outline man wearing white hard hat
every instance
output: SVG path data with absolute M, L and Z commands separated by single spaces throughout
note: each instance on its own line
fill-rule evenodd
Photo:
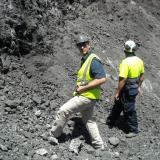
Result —
M 133 40 L 129 40 L 125 42 L 124 47 L 124 51 L 126 58 L 121 61 L 119 68 L 119 79 L 118 86 L 115 92 L 115 102 L 111 112 L 108 118 L 107 119 L 107 124 L 111 127 L 115 126 L 117 121 L 120 116 L 121 112 L 123 112 L 125 120 L 126 124 L 127 122 L 127 127 L 128 133 L 126 134 L 126 138 L 131 138 L 137 136 L 138 132 L 138 128 L 137 113 L 135 107 L 136 96 L 137 96 L 140 91 L 140 88 L 142 83 L 144 79 L 144 64 L 142 60 L 138 57 L 135 54 L 136 48 L 136 44 Z

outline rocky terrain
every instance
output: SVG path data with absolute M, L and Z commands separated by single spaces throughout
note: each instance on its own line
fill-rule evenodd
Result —
M 159 85 L 160 71 L 160 9 L 160 0 L 48 0 L 0 0 L 0 52 L 1 56 L 0 67 L 0 160 L 87 160 L 160 160 L 160 112 L 159 106 L 160 100 L 160 89 Z M 73 116 L 64 129 L 64 134 L 58 139 L 48 136 L 48 131 L 59 107 L 71 97 L 75 86 L 76 74 L 80 61 L 80 55 L 75 43 L 75 38 L 79 33 L 86 34 L 91 40 L 92 50 L 102 59 L 108 80 L 103 86 L 103 97 L 95 109 L 95 117 L 103 139 L 107 148 L 103 151 L 97 151 L 92 148 L 87 131 L 83 125 L 78 114 Z M 118 66 L 120 62 L 124 57 L 123 50 L 123 43 L 129 39 L 133 39 L 138 45 L 137 55 L 143 59 L 145 63 L 145 80 L 143 84 L 143 95 L 137 97 L 137 109 L 140 133 L 137 137 L 130 139 L 126 139 L 125 136 L 123 123 L 120 122 L 118 128 L 109 129 L 106 123 L 106 119 L 109 113 L 113 103 L 112 98 L 118 79 Z

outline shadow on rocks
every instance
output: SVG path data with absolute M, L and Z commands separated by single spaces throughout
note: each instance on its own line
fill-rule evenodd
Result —
M 109 127 L 111 129 L 114 127 L 116 127 L 121 130 L 125 133 L 128 133 L 129 131 L 129 129 L 126 123 L 125 118 L 122 114 L 117 121 L 116 121 L 114 125 L 112 125 L 108 124 L 108 121 L 106 121 L 106 123 Z
M 74 122 L 74 126 L 72 132 L 67 134 L 68 133 L 62 133 L 62 135 L 57 138 L 59 143 L 64 143 L 69 140 L 72 139 L 78 138 L 82 140 L 85 140 L 86 143 L 89 144 L 91 143 L 89 134 L 84 124 L 83 123 L 81 118 L 79 117 L 76 117 L 69 119 Z
M 73 139 L 78 137 L 82 137 L 80 139 L 82 138 L 82 140 L 85 139 L 85 142 L 89 144 L 91 143 L 90 137 L 88 132 L 84 124 L 83 123 L 81 118 L 79 117 L 75 117 L 71 119 L 71 120 L 75 122 L 75 123 L 72 133 L 71 138 Z

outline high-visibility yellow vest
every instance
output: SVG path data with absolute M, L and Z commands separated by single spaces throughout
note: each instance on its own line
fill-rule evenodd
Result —
M 142 74 L 144 73 L 144 65 L 142 60 L 136 56 L 131 56 L 133 57 L 128 57 L 124 59 L 121 63 L 119 67 L 119 76 L 125 78 L 137 78 Z
M 89 83 L 89 82 L 93 80 L 93 79 L 90 75 L 90 69 L 91 63 L 93 59 L 94 58 L 95 58 L 99 59 L 100 58 L 96 55 L 92 53 L 93 54 L 90 54 L 88 58 L 85 61 L 79 70 L 77 76 L 77 83 L 78 87 L 80 85 L 85 85 Z M 97 88 L 93 88 L 86 91 L 80 94 L 79 95 L 92 99 L 100 99 L 101 97 L 101 88 L 99 87 L 95 87 Z
M 125 82 L 124 90 L 127 94 L 132 95 L 137 95 L 138 93 L 139 81 L 140 75 L 144 73 L 144 65 L 142 60 L 136 56 L 130 56 L 132 57 L 128 57 L 123 60 L 120 65 L 119 68 L 120 74 L 119 72 L 119 77 L 122 77 L 126 79 L 126 84 Z

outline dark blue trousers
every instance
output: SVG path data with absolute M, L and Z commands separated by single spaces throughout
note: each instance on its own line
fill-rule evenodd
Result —
M 111 125 L 115 125 L 115 123 L 118 119 L 120 116 L 121 112 L 123 112 L 125 120 L 127 124 L 129 131 L 130 132 L 138 133 L 138 128 L 137 115 L 135 107 L 135 101 L 137 93 L 136 95 L 129 95 L 128 93 L 122 92 L 121 96 L 120 97 L 118 101 L 117 99 L 114 103 L 114 105 L 110 114 L 108 118 L 108 120 L 110 124 Z

